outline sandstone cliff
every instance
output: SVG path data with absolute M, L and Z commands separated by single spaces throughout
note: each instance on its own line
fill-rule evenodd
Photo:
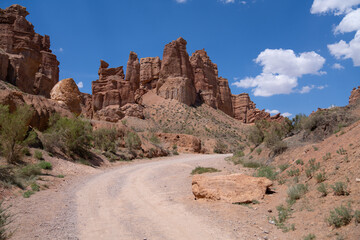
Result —
M 59 73 L 58 62 L 55 55 L 50 51 L 50 39 L 48 35 L 42 36 L 35 33 L 33 25 L 25 19 L 28 14 L 26 8 L 19 5 L 13 5 L 5 9 L 0 9 L 0 79 L 8 82 L 16 86 L 24 92 L 37 95 L 42 95 L 50 98 L 50 92 L 53 87 L 59 80 Z

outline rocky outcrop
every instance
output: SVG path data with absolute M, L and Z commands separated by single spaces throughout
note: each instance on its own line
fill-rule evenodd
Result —
M 130 52 L 129 59 L 127 65 L 126 75 L 125 80 L 130 82 L 132 90 L 135 91 L 139 88 L 140 84 L 140 65 L 138 57 L 136 53 L 132 52 Z
M 194 80 L 192 68 L 189 60 L 189 56 L 186 50 L 187 42 L 182 38 L 180 38 L 174 41 L 173 41 L 165 46 L 163 56 L 160 73 L 160 78 L 157 84 L 156 90 L 158 95 L 166 99 L 174 99 L 185 104 L 190 105 L 194 104 L 196 99 L 196 93 L 194 85 Z
M 352 89 L 351 94 L 349 98 L 349 103 L 350 105 L 355 104 L 359 101 L 360 97 L 360 86 L 357 88 L 353 88 L 353 91 Z
M 24 92 L 37 95 L 42 95 L 49 98 L 51 89 L 59 81 L 59 73 L 58 62 L 55 55 L 50 51 L 50 39 L 48 35 L 42 36 L 35 33 L 33 25 L 25 19 L 28 14 L 26 8 L 19 5 L 13 5 L 5 9 L 0 9 L 0 49 L 3 49 L 0 52 L 0 79 L 8 82 L 16 86 Z
M 41 96 L 26 94 L 20 91 L 15 90 L 7 85 L 2 81 L 0 81 L 0 104 L 4 105 L 8 105 L 11 112 L 15 111 L 17 107 L 26 104 L 30 106 L 34 110 L 33 115 L 31 119 L 30 126 L 34 127 L 42 131 L 48 127 L 48 123 L 50 116 L 56 113 L 62 116 L 67 117 L 72 117 L 73 113 L 69 111 L 69 109 L 56 101 Z
M 255 200 L 259 201 L 264 198 L 266 191 L 273 183 L 269 179 L 262 177 L 261 178 L 248 176 L 243 174 L 231 174 L 233 175 L 209 176 L 205 176 L 197 175 L 193 177 L 192 182 L 192 191 L 196 199 L 206 199 L 215 201 L 219 201 L 231 203 L 249 203 Z
M 90 94 L 84 93 L 80 93 L 81 101 L 81 105 L 80 103 L 81 109 L 81 114 L 86 118 L 91 119 L 93 118 L 92 101 L 92 95 Z
M 156 87 L 157 82 L 160 76 L 161 62 L 160 58 L 158 57 L 148 57 L 146 58 L 141 58 L 140 63 L 140 82 L 141 86 L 148 90 L 155 89 Z
M 168 144 L 170 149 L 175 145 L 176 145 L 178 152 L 200 153 L 201 149 L 201 140 L 198 138 L 194 136 L 185 134 L 163 133 L 158 133 L 157 135 L 161 140 L 164 143 Z
M 64 105 L 69 108 L 69 110 L 77 115 L 78 115 L 82 112 L 81 107 L 81 94 L 75 82 L 72 78 L 68 78 L 62 80 L 55 85 L 51 91 L 50 94 L 51 99 L 56 101 Z
M 218 102 L 218 108 L 222 111 L 228 115 L 232 117 L 234 116 L 233 112 L 232 97 L 231 91 L 229 87 L 227 79 L 223 78 L 219 77 L 221 78 L 218 78 L 219 91 Z

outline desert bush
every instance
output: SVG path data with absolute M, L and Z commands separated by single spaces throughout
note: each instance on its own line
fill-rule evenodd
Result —
M 40 186 L 35 182 L 30 185 L 30 186 L 33 192 L 34 191 L 35 192 L 40 191 Z
M 309 178 L 313 177 L 314 173 L 320 168 L 320 163 L 315 161 L 317 160 L 314 158 L 313 158 L 309 160 L 307 168 L 305 170 L 306 176 Z
M 261 148 L 257 148 L 256 151 L 258 155 L 260 155 L 262 151 L 262 149 Z
M 262 165 L 260 163 L 252 161 L 247 161 L 243 162 L 243 167 L 250 168 L 258 168 Z
M 303 184 L 296 184 L 298 185 L 291 186 L 288 190 L 287 192 L 288 196 L 288 202 L 291 204 L 295 203 L 296 201 L 297 200 L 301 198 L 302 196 L 306 194 L 308 190 L 308 186 Z
M 117 133 L 116 129 L 113 128 L 109 129 L 101 128 L 96 130 L 92 132 L 93 139 L 93 143 L 95 148 L 104 151 L 110 151 L 114 152 L 116 151 L 117 139 Z
M 278 212 L 278 217 L 272 217 L 272 219 L 278 228 L 283 230 L 283 232 L 287 232 L 290 230 L 295 230 L 295 225 L 293 224 L 289 226 L 287 226 L 285 225 L 286 221 L 291 215 L 292 211 L 290 207 L 284 207 L 284 205 L 280 205 L 276 207 L 276 208 Z
M 25 105 L 17 108 L 16 112 L 10 113 L 8 106 L 0 105 L 0 139 L 1 151 L 8 163 L 12 164 L 17 162 L 20 160 L 23 153 L 22 151 L 25 144 L 26 144 L 26 140 L 28 128 L 28 124 L 31 118 L 33 113 L 29 106 Z
M 46 150 L 53 153 L 56 153 L 55 148 L 56 147 L 60 148 L 64 153 L 71 157 L 75 155 L 83 156 L 87 154 L 89 149 L 91 148 L 92 132 L 92 128 L 89 122 L 80 118 L 71 118 L 61 117 L 57 115 L 53 115 L 49 120 L 49 124 L 50 128 L 45 132 L 44 137 L 44 145 Z
M 274 167 L 268 166 L 263 166 L 259 168 L 258 168 L 257 172 L 255 174 L 256 177 L 265 177 L 271 180 L 275 180 L 277 176 L 277 172 L 276 174 Z
M 172 154 L 175 155 L 179 155 L 178 150 L 178 148 L 176 144 L 175 143 L 172 147 Z
M 241 150 L 236 151 L 233 155 L 235 157 L 244 157 L 245 155 L 243 151 Z
M 323 156 L 323 160 L 325 161 L 331 159 L 331 153 L 328 152 L 328 154 L 327 152 L 325 156 Z
M 340 228 L 340 227 L 348 225 L 351 221 L 353 217 L 352 212 L 350 205 L 348 207 L 341 205 L 341 206 L 336 208 L 332 211 L 330 211 L 330 215 L 328 219 L 327 220 L 330 226 L 334 226 L 336 228 Z
M 282 164 L 278 166 L 280 167 L 279 168 L 282 173 L 284 171 L 291 165 L 287 164 Z
M 331 185 L 332 190 L 333 188 L 334 194 L 334 195 L 338 196 L 345 195 L 343 196 L 349 195 L 349 191 L 347 189 L 347 185 L 345 183 L 341 182 L 335 182 L 335 185 Z
M 23 154 L 27 156 L 31 156 L 31 153 L 29 148 L 28 147 L 24 147 L 22 151 Z
M 275 143 L 276 144 L 272 146 L 271 149 L 273 153 L 275 156 L 279 155 L 284 152 L 286 152 L 284 151 L 288 148 L 286 143 L 283 141 L 279 141 Z
M 298 114 L 292 119 L 292 123 L 294 131 L 297 132 L 301 131 L 304 127 L 304 124 L 308 117 L 304 114 Z
M 39 165 L 35 164 L 30 164 L 20 169 L 19 170 L 17 174 L 19 177 L 26 178 L 30 179 L 36 176 L 41 174 L 41 167 Z
M 341 147 L 341 148 L 336 151 L 339 155 L 345 155 L 347 151 L 345 150 Z
M 305 236 L 304 235 L 303 240 L 315 240 L 316 238 L 317 237 L 313 234 L 309 234 Z
M 24 198 L 28 198 L 36 192 L 29 190 L 25 192 L 24 191 L 23 196 Z
M 322 194 L 322 197 L 324 197 L 328 195 L 327 185 L 323 183 L 322 183 L 318 186 L 317 190 Z
M 34 155 L 36 159 L 41 160 L 43 159 L 43 155 L 41 151 L 37 150 L 35 150 Z
M 300 174 L 300 170 L 298 169 L 291 169 L 287 171 L 288 176 L 292 177 L 295 176 L 299 176 Z
M 154 134 L 152 134 L 149 140 L 151 140 L 149 141 L 155 145 L 157 145 L 161 143 L 160 139 Z
M 298 165 L 304 165 L 304 163 L 302 159 L 298 159 L 294 162 Z
M 262 143 L 264 139 L 264 135 L 263 131 L 258 128 L 259 127 L 253 126 L 250 130 L 248 134 L 248 140 L 256 146 L 260 145 Z
M 198 174 L 209 173 L 216 172 L 220 172 L 220 170 L 210 167 L 201 167 L 200 166 L 196 167 L 196 168 L 192 170 L 191 174 L 193 175 Z
M 0 205 L 0 240 L 5 240 L 10 238 L 12 234 L 8 229 L 8 225 L 12 222 L 12 216 L 8 213 L 9 209 L 9 207 L 3 207 L 3 203 L 1 200 Z
M 52 164 L 49 162 L 43 161 L 39 163 L 38 166 L 42 169 L 48 170 L 52 170 Z
M 225 144 L 219 140 L 217 140 L 213 151 L 214 151 L 214 153 L 222 154 L 227 152 L 228 148 L 226 144 Z
M 136 149 L 140 149 L 141 147 L 141 141 L 139 136 L 134 132 L 128 132 L 126 136 L 125 137 L 125 146 L 131 150 Z
M 355 222 L 357 224 L 359 224 L 360 222 L 360 210 L 356 210 L 354 214 Z
M 318 173 L 315 177 L 317 183 L 319 183 L 324 182 L 327 178 L 325 172 L 321 173 Z

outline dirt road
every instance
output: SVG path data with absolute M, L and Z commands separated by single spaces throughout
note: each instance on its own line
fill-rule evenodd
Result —
M 235 231 L 234 225 L 221 221 L 206 207 L 201 207 L 193 198 L 191 190 L 191 170 L 198 165 L 218 167 L 225 171 L 224 158 L 228 155 L 182 155 L 158 160 L 149 160 L 105 170 L 100 170 L 75 180 L 65 181 L 61 189 L 41 191 L 28 199 L 19 198 L 13 205 L 16 215 L 17 231 L 12 239 L 97 239 L 122 239 L 126 240 L 145 239 L 151 240 L 164 239 L 170 240 L 174 239 L 243 239 L 241 231 Z

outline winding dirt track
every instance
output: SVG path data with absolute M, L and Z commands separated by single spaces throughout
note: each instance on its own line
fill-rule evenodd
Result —
M 77 228 L 80 239 L 93 240 L 104 239 L 193 239 L 236 239 L 229 232 L 222 230 L 203 217 L 198 216 L 191 212 L 181 203 L 181 199 L 191 194 L 191 186 L 189 174 L 193 166 L 208 160 L 223 159 L 225 155 L 182 155 L 184 156 L 158 161 L 126 166 L 95 175 L 80 188 L 76 191 L 77 215 Z

